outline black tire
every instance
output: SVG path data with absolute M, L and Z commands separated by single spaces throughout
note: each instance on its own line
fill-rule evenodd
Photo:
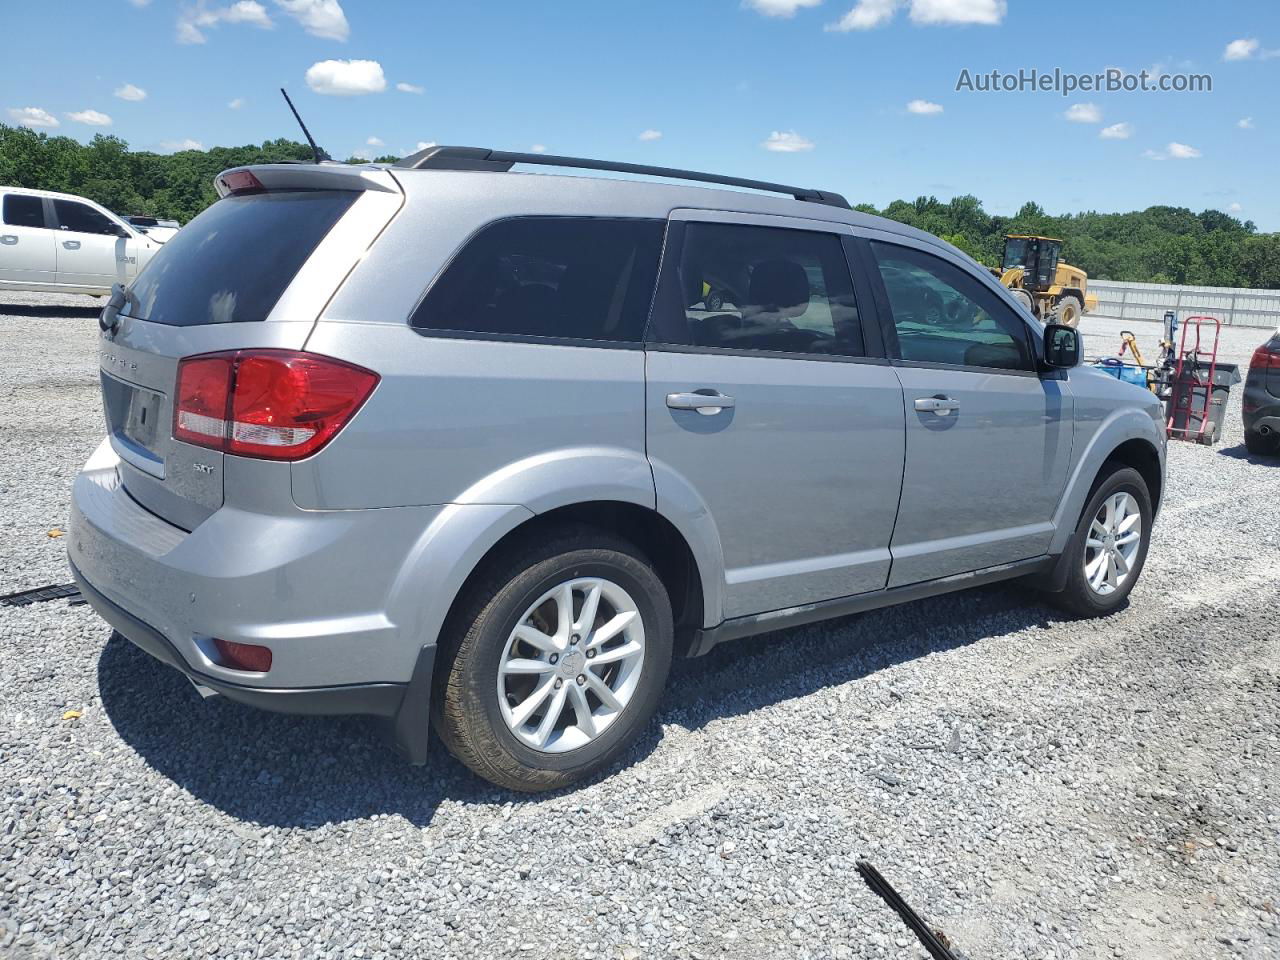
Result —
M 1280 438 L 1273 434 L 1266 436 L 1256 431 L 1246 431 L 1244 437 L 1245 445 L 1248 452 L 1253 455 L 1264 456 L 1271 456 L 1280 455 Z
M 1052 316 L 1054 322 L 1073 327 L 1078 327 L 1083 311 L 1082 304 L 1078 298 L 1069 295 L 1061 298 L 1054 308 Z
M 1112 470 L 1096 486 L 1080 518 L 1068 549 L 1066 586 L 1061 592 L 1051 595 L 1056 604 L 1069 612 L 1082 617 L 1098 617 L 1107 616 L 1123 606 L 1142 572 L 1151 536 L 1153 510 L 1149 491 L 1140 473 L 1132 468 L 1111 464 Z M 1086 535 L 1106 499 L 1121 491 L 1130 493 L 1137 500 L 1142 520 L 1142 537 L 1128 576 L 1116 590 L 1104 596 L 1091 589 L 1085 574 Z
M 672 658 L 673 626 L 669 595 L 648 560 L 632 543 L 592 527 L 577 526 L 520 542 L 489 567 L 470 588 L 443 634 L 432 705 L 434 727 L 451 753 L 478 775 L 502 787 L 524 792 L 552 790 L 580 782 L 611 766 L 650 722 L 664 691 Z M 518 739 L 503 719 L 496 688 L 499 666 L 509 636 L 529 606 L 558 583 L 582 576 L 600 576 L 621 586 L 634 600 L 644 628 L 644 657 L 637 684 L 624 709 L 595 739 L 578 748 L 559 753 L 542 753 Z

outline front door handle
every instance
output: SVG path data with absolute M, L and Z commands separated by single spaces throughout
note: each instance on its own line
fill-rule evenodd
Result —
M 80 249 L 81 245 L 80 241 L 69 240 L 67 241 L 63 241 L 64 248 L 71 250 L 76 250 Z
M 935 413 L 939 416 L 949 416 L 952 412 L 960 410 L 960 401 L 941 395 L 931 397 L 917 398 L 914 402 L 915 411 Z
M 0 235 L 0 243 L 7 245 L 16 245 L 18 242 L 18 237 L 15 235 Z
M 703 415 L 712 416 L 735 406 L 735 398 L 713 391 L 703 392 L 671 393 L 666 396 L 666 404 L 670 409 L 685 410 L 694 410 Z

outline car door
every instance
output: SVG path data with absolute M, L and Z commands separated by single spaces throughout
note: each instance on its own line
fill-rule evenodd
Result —
M 7 192 L 0 203 L 0 276 L 0 282 L 19 284 L 37 284 L 54 283 L 56 269 L 55 232 L 46 221 L 44 202 L 40 196 Z
M 1073 434 L 1073 402 L 1065 379 L 1056 373 L 1038 374 L 1034 339 L 1027 320 L 959 258 L 937 247 L 887 234 L 858 244 L 874 279 L 884 335 L 904 392 L 906 415 L 906 460 L 901 501 L 891 546 L 893 563 L 889 586 L 901 586 L 1036 557 L 1046 553 L 1054 528 L 1053 515 L 1066 481 Z
M 648 337 L 646 365 L 647 444 L 660 509 L 709 520 L 723 557 L 724 583 L 723 617 L 728 619 L 882 589 L 889 572 L 889 545 L 901 484 L 904 415 L 901 386 L 882 354 L 878 330 L 868 337 L 838 224 L 763 216 L 677 210 L 672 216 L 660 284 Z M 719 291 L 717 312 L 706 309 L 707 289 Z
M 126 283 L 135 273 L 129 269 L 136 260 L 136 251 L 129 250 L 130 236 L 118 236 L 125 229 L 100 211 L 85 203 L 66 199 L 53 199 L 53 207 L 58 227 L 57 242 L 57 283 L 108 289 L 116 282 Z

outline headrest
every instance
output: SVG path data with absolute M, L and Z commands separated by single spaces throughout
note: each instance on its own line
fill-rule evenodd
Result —
M 809 304 L 811 293 L 807 274 L 799 264 L 787 260 L 775 259 L 763 261 L 755 265 L 751 273 L 749 289 L 749 298 L 752 305 L 768 311 L 777 311 Z

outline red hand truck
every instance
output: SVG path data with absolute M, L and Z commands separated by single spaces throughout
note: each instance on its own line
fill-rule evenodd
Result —
M 1217 358 L 1222 321 L 1214 317 L 1196 316 L 1187 318 L 1183 323 L 1179 347 L 1167 409 L 1167 434 L 1170 439 L 1178 439 L 1201 444 L 1213 444 L 1221 419 L 1212 417 L 1218 369 Z M 1213 323 L 1213 339 L 1211 349 L 1202 348 L 1202 325 Z M 1187 348 L 1188 331 L 1194 327 L 1195 334 L 1193 345 Z M 1218 398 L 1217 403 L 1223 403 L 1225 398 Z

